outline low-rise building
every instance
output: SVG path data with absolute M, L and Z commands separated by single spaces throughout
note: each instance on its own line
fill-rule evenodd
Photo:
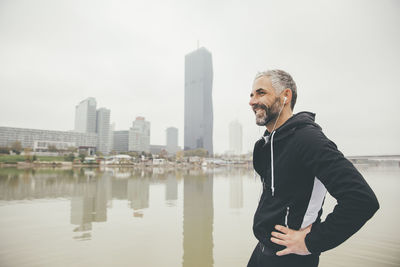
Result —
M 69 147 L 84 148 L 90 152 L 94 152 L 97 144 L 97 133 L 84 133 L 69 131 L 65 131 L 45 130 L 22 128 L 8 127 L 0 126 L 0 147 L 9 147 L 16 142 L 20 142 L 23 148 L 31 148 L 32 150 L 45 151 L 46 147 L 52 146 L 58 149 L 63 150 Z

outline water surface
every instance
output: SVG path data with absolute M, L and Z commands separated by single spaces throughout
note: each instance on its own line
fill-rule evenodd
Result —
M 186 267 L 199 266 L 206 267 L 245 266 L 257 242 L 252 233 L 252 221 L 261 190 L 260 182 L 255 178 L 251 169 L 227 168 L 167 171 L 161 168 L 147 169 L 76 169 L 72 170 L 50 169 L 35 169 L 19 170 L 15 168 L 1 168 L 0 176 L 0 266 L 182 266 Z M 353 237 L 337 248 L 322 254 L 320 263 L 321 267 L 346 266 L 400 266 L 400 235 L 398 230 L 400 194 L 400 169 L 398 165 L 366 165 L 358 167 L 378 196 L 382 209 Z M 328 196 L 324 206 L 324 217 L 335 206 L 335 200 Z

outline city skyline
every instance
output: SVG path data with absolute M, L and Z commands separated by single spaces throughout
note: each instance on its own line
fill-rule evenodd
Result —
M 116 122 L 116 130 L 125 130 L 138 114 L 152 122 L 151 144 L 165 144 L 165 128 L 173 126 L 179 129 L 179 144 L 183 147 L 184 131 L 184 55 L 202 46 L 213 52 L 214 153 L 222 153 L 229 149 L 228 134 L 229 122 L 236 117 L 243 126 L 243 153 L 250 151 L 265 129 L 255 125 L 254 115 L 248 104 L 253 78 L 258 71 L 279 68 L 290 73 L 298 85 L 298 97 L 294 113 L 305 110 L 317 113 L 316 120 L 327 136 L 334 141 L 345 155 L 367 155 L 400 154 L 400 124 L 395 116 L 400 92 L 396 81 L 400 74 L 400 37 L 396 26 L 400 23 L 398 2 L 392 1 L 354 1 L 316 2 L 307 0 L 303 2 L 258 2 L 254 4 L 225 1 L 211 2 L 181 1 L 129 2 L 117 3 L 107 0 L 101 4 L 92 0 L 65 2 L 42 0 L 38 2 L 3 0 L 0 4 L 0 86 L 2 93 L 0 100 L 0 125 L 11 127 L 68 131 L 74 128 L 74 106 L 81 100 L 94 95 L 98 102 L 112 111 L 112 122 Z M 379 129 L 380 133 L 379 142 L 371 142 Z M 387 101 L 378 101 L 378 92 L 386 97 Z
M 115 131 L 115 123 L 110 123 L 111 110 L 104 107 L 97 108 L 97 102 L 95 97 L 89 97 L 79 102 L 75 109 L 75 121 L 73 130 L 65 131 L 55 130 L 0 126 L 0 147 L 10 147 L 18 142 L 24 149 L 29 148 L 35 152 L 51 152 L 51 149 L 57 149 L 61 151 L 66 151 L 70 149 L 86 150 L 90 156 L 95 152 L 99 152 L 103 155 L 108 155 L 112 152 L 122 153 L 127 152 L 149 152 L 153 154 L 158 154 L 165 149 L 168 153 L 173 154 L 180 150 L 178 143 L 178 129 L 174 127 L 169 127 L 165 129 L 166 145 L 160 145 L 150 144 L 150 122 L 146 121 L 144 117 L 139 116 L 132 122 L 132 126 L 129 130 L 121 131 Z

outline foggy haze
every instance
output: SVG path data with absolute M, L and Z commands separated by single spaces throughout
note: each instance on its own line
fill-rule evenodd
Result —
M 288 71 L 297 83 L 298 98 L 294 113 L 305 110 L 317 113 L 316 122 L 321 125 L 326 135 L 335 142 L 345 155 L 400 154 L 400 121 L 398 114 L 400 63 L 400 3 L 396 1 L 246 1 L 185 1 L 181 0 L 161 1 L 57 1 L 49 0 L 27 1 L 0 0 L 0 126 L 56 130 L 73 130 L 74 124 L 75 106 L 86 97 L 96 97 L 98 107 L 105 107 L 111 110 L 111 121 L 116 123 L 116 130 L 128 130 L 136 116 L 144 116 L 151 124 L 151 144 L 165 144 L 165 128 L 172 126 L 179 128 L 179 145 L 183 148 L 184 72 L 184 56 L 197 48 L 197 41 L 212 53 L 214 74 L 213 91 L 214 121 L 214 153 L 222 153 L 228 150 L 228 124 L 237 118 L 243 126 L 243 152 L 251 151 L 256 140 L 261 136 L 264 129 L 256 125 L 254 115 L 248 104 L 253 79 L 257 71 L 278 68 Z

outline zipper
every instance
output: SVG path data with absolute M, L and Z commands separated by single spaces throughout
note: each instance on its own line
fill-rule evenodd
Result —
M 288 229 L 289 228 L 288 225 L 288 221 L 289 211 L 289 207 L 287 207 L 286 212 L 285 221 L 285 225 Z

